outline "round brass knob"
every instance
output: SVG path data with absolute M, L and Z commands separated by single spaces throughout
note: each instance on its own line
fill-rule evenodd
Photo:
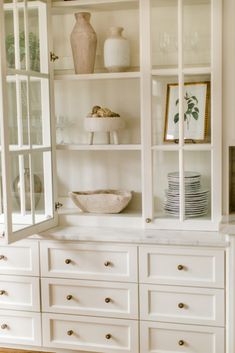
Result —
M 186 343 L 182 340 L 179 340 L 178 344 L 181 346 L 182 346 Z
M 7 324 L 2 324 L 1 327 L 1 329 L 7 329 L 8 328 Z
M 111 299 L 107 297 L 106 299 L 105 297 L 105 303 L 107 303 L 111 302 Z
M 183 303 L 179 303 L 178 306 L 180 308 L 184 308 L 184 304 Z
M 74 333 L 73 330 L 68 330 L 67 333 L 68 336 L 74 335 L 72 334 Z
M 152 221 L 152 219 L 150 218 L 146 218 L 145 222 L 146 220 L 146 223 L 151 223 Z
M 0 260 L 6 259 L 5 258 L 5 256 L 4 255 L 0 255 Z
M 65 262 L 66 264 L 70 264 L 71 263 L 71 259 L 66 259 Z
M 3 295 L 7 292 L 5 290 L 0 290 L 0 295 Z
M 177 267 L 179 271 L 183 270 L 184 268 L 184 266 L 182 265 L 178 265 L 178 267 Z
M 72 299 L 72 295 L 67 295 L 66 298 L 67 300 L 71 300 Z
M 112 335 L 110 334 L 106 334 L 105 338 L 107 339 L 111 339 Z
M 111 266 L 111 262 L 110 261 L 106 261 L 105 263 L 104 261 L 104 266 L 106 267 Z

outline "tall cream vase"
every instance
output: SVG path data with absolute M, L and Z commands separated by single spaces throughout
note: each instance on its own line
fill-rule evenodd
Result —
M 95 32 L 90 23 L 91 14 L 87 12 L 79 12 L 75 14 L 76 22 L 74 27 L 71 33 L 70 40 L 72 49 L 75 71 L 76 74 L 86 74 L 94 72 L 95 59 L 97 42 L 97 36 Z

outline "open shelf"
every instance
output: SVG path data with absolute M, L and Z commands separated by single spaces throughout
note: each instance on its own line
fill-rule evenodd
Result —
M 122 144 L 124 145 L 119 144 L 117 145 L 113 144 L 99 145 L 89 145 L 69 144 L 57 144 L 56 150 L 57 149 L 58 150 L 85 151 L 132 151 L 141 151 L 141 145 L 139 144 L 128 145 Z
M 89 74 L 82 74 L 66 73 L 66 70 L 63 71 L 65 72 L 55 71 L 54 80 L 96 80 L 125 79 L 140 78 L 140 72 L 138 71 L 129 72 L 124 72 L 112 73 L 104 72 Z

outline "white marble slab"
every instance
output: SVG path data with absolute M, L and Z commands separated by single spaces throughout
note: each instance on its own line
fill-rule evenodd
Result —
M 34 237 L 38 239 L 55 240 L 68 240 L 73 241 L 96 242 L 107 242 L 143 244 L 185 245 L 194 246 L 224 247 L 229 245 L 226 235 L 216 232 L 186 231 L 175 231 L 157 230 L 129 229 L 93 227 L 65 226 L 61 226 L 49 230 Z

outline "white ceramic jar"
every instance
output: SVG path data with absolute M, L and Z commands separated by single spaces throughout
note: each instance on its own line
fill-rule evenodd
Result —
M 106 69 L 110 72 L 119 72 L 127 70 L 130 65 L 130 48 L 128 40 L 122 36 L 123 28 L 121 27 L 110 27 L 110 36 L 105 40 L 104 47 L 104 65 Z

